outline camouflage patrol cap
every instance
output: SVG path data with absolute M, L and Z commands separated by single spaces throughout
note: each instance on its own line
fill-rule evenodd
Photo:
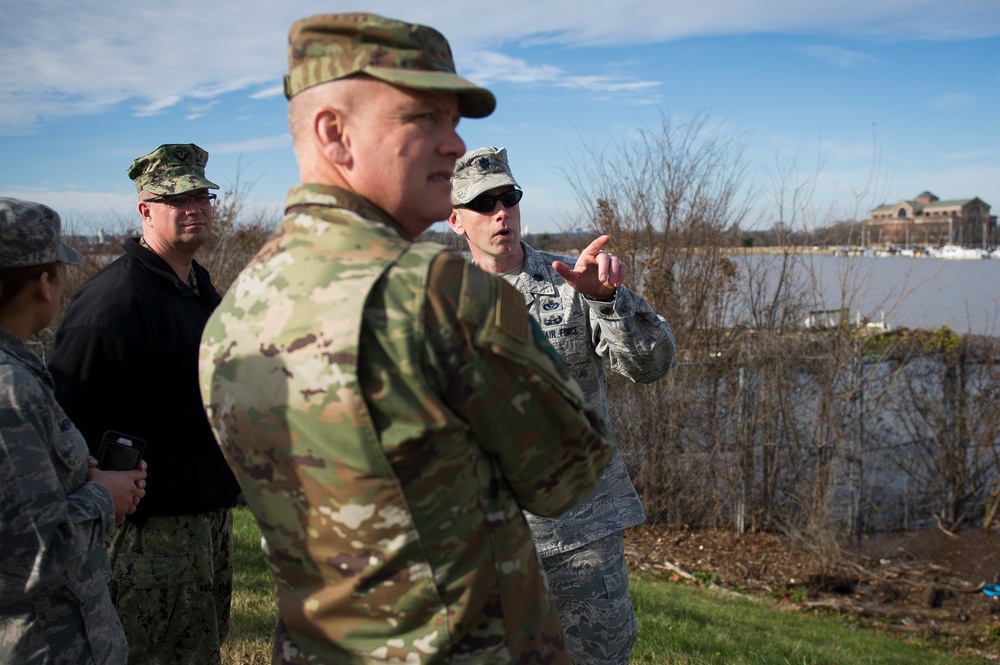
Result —
M 289 74 L 284 77 L 285 94 L 288 99 L 304 89 L 323 83 L 362 73 L 394 85 L 419 90 L 457 92 L 461 116 L 476 118 L 488 116 L 496 107 L 496 100 L 491 92 L 457 76 L 449 44 L 442 34 L 430 27 L 407 23 L 369 13 L 317 14 L 295 22 L 291 27 L 289 35 Z
M 0 197 L 0 269 L 24 267 L 60 262 L 72 265 L 81 265 L 83 258 L 77 250 L 61 242 L 61 220 L 58 214 L 51 208 L 42 204 L 13 198 Z
M 164 144 L 148 154 L 134 160 L 127 171 L 128 175 L 134 182 L 138 192 L 147 191 L 160 196 L 178 194 L 198 189 L 219 189 L 218 185 L 206 179 L 204 170 L 208 160 L 208 153 L 195 144 Z
M 510 169 L 505 148 L 488 146 L 469 151 L 456 162 L 452 179 L 452 197 L 454 203 L 465 204 L 484 192 L 499 187 L 511 185 L 520 190 L 520 187 L 514 178 Z

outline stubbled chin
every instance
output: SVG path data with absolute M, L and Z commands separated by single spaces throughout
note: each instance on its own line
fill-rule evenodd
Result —
M 189 227 L 182 230 L 179 236 L 182 240 L 201 242 L 204 242 L 210 235 L 210 229 L 206 226 L 198 226 L 196 227 Z

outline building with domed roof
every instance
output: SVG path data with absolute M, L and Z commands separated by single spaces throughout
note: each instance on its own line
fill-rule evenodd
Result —
M 926 246 L 938 246 L 948 244 L 970 247 L 984 247 L 995 245 L 997 240 L 997 216 L 990 216 L 990 205 L 978 198 L 942 200 L 929 191 L 924 191 L 912 200 L 901 200 L 892 204 L 883 204 L 871 210 L 868 218 L 863 222 L 864 236 L 867 245 Z

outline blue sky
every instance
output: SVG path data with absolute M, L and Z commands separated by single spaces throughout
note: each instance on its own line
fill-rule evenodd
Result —
M 286 69 L 287 28 L 295 20 L 315 13 L 363 10 L 434 26 L 450 40 L 460 74 L 491 89 L 498 97 L 498 110 L 486 120 L 463 120 L 458 129 L 469 149 L 485 145 L 506 145 L 516 178 L 523 187 L 522 222 L 531 233 L 576 226 L 581 209 L 567 176 L 588 156 L 666 118 L 681 124 L 701 113 L 710 125 L 744 137 L 749 165 L 748 183 L 767 193 L 778 162 L 796 164 L 798 182 L 815 182 L 810 209 L 797 224 L 819 225 L 929 190 L 943 199 L 980 197 L 1000 213 L 1000 3 L 995 0 L 656 0 L 548 0 L 544 2 L 367 1 L 361 5 L 299 0 L 177 0 L 148 7 L 105 0 L 0 0 L 0 194 L 40 201 L 55 207 L 74 231 L 117 230 L 135 220 L 135 190 L 124 172 L 133 159 L 164 143 L 197 143 L 211 152 L 207 175 L 226 189 L 240 176 L 256 209 L 278 215 L 287 189 L 298 180 L 279 84 Z M 745 226 L 769 226 L 767 196 Z

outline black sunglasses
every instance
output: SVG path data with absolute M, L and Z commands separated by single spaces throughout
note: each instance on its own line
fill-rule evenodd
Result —
M 480 213 L 489 213 L 494 210 L 497 201 L 503 204 L 505 208 L 510 208 L 518 204 L 523 195 L 523 191 L 517 189 L 513 189 L 498 195 L 481 194 L 467 203 L 454 205 L 455 208 L 464 207 Z

